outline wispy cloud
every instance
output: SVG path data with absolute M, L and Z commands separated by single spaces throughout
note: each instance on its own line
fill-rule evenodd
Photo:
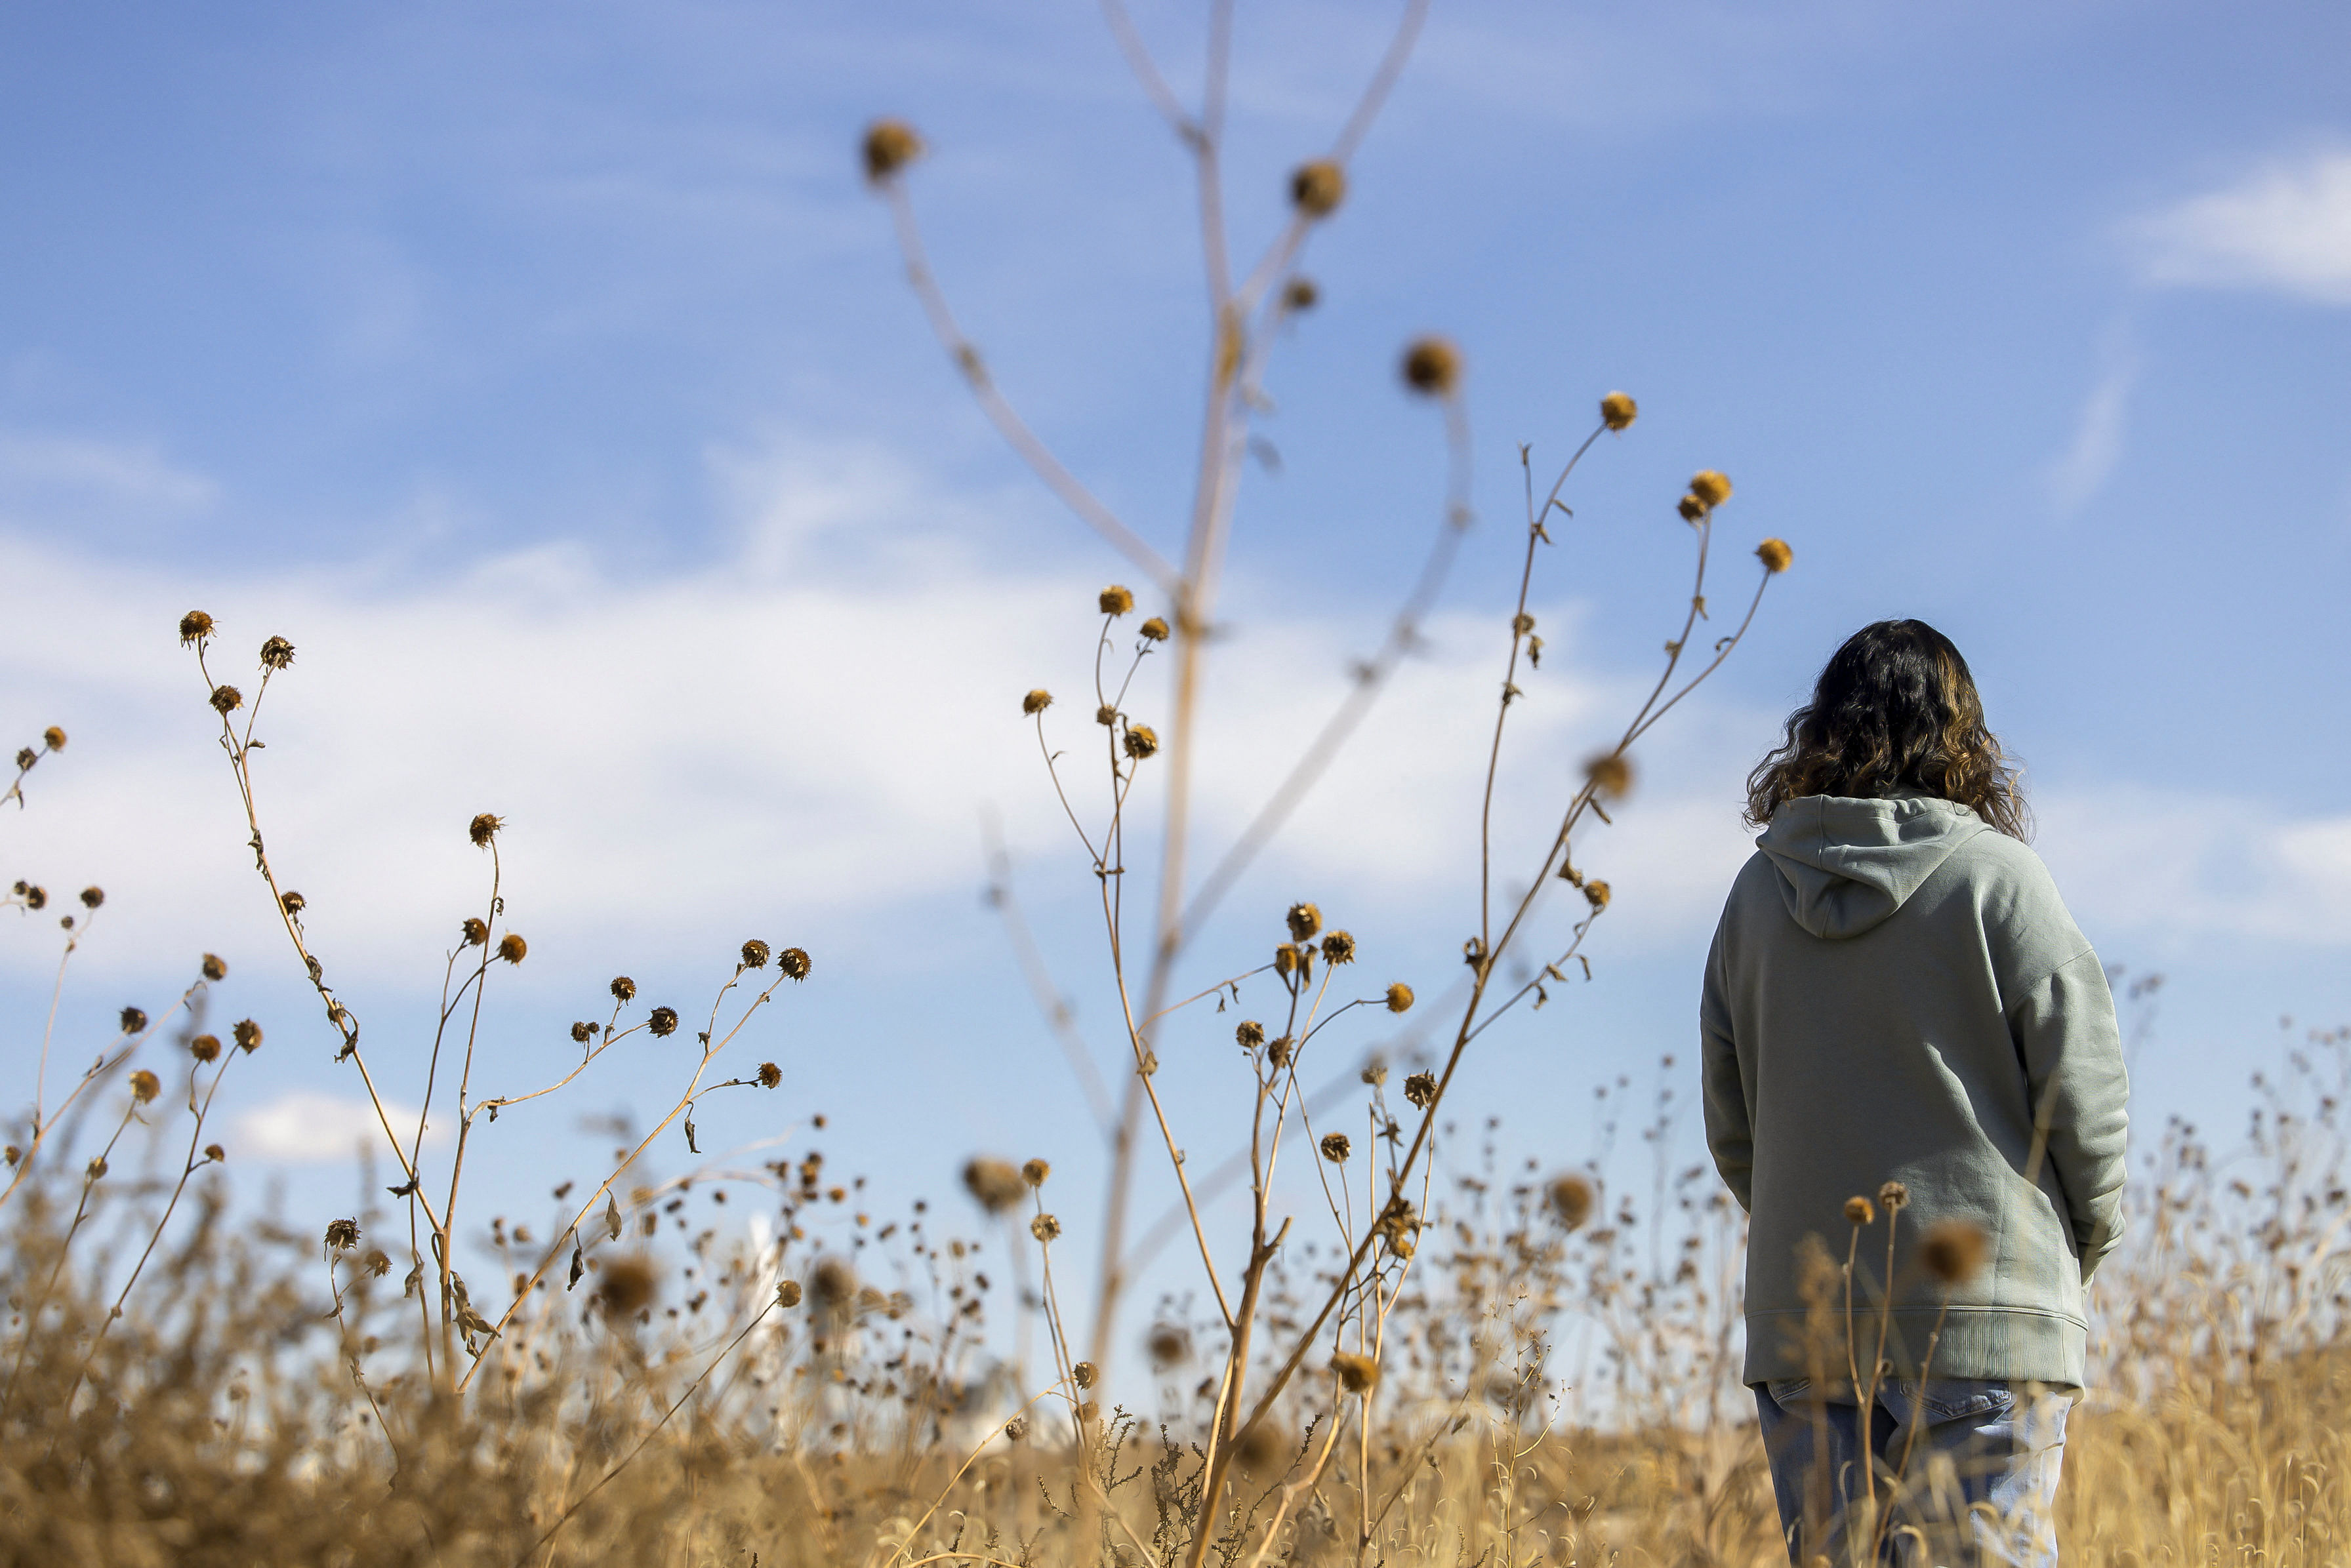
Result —
M 215 502 L 218 488 L 208 477 L 175 464 L 152 446 L 50 432 L 0 431 L 0 511 L 26 517 L 79 516 L 94 509 L 175 517 L 204 511 Z
M 287 1091 L 240 1115 L 234 1124 L 227 1148 L 231 1161 L 264 1160 L 288 1164 L 350 1161 L 360 1147 L 380 1147 L 384 1132 L 375 1108 L 365 1100 L 310 1090 Z M 405 1143 L 416 1129 L 416 1108 L 386 1100 L 382 1109 Z M 423 1142 L 435 1147 L 446 1138 L 444 1128 L 428 1127 Z
M 2125 448 L 2128 401 L 2138 377 L 2137 360 L 2127 349 L 2114 349 L 2105 356 L 2110 362 L 2085 400 L 2070 447 L 2049 467 L 2047 481 L 2053 502 L 2061 515 L 2075 513 L 2103 488 L 2118 465 Z
M 2147 277 L 2165 285 L 2261 289 L 2325 304 L 2351 305 L 2351 149 L 2335 148 L 2266 164 L 2237 181 L 2143 218 L 2131 227 Z

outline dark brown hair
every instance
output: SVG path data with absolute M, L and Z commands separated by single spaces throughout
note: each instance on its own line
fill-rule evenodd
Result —
M 2020 840 L 2030 836 L 2031 823 L 2015 768 L 1985 724 L 1981 702 L 1966 661 L 1948 638 L 1920 620 L 1875 622 L 1853 635 L 1833 656 L 1818 679 L 1811 701 L 1788 718 L 1782 743 L 1756 766 L 1748 782 L 1747 821 L 1761 827 L 1787 800 L 1815 794 L 1873 798 L 1909 790 L 1969 806 L 1994 828 Z

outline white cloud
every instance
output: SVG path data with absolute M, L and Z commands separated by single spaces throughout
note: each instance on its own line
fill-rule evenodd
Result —
M 0 431 L 0 511 L 50 516 L 101 506 L 116 512 L 176 516 L 204 511 L 216 498 L 216 488 L 209 478 L 179 467 L 152 447 L 57 433 Z
M 2074 514 L 2102 489 L 2118 466 L 2125 448 L 2128 404 L 2139 377 L 2139 364 L 2123 332 L 2111 332 L 2099 355 L 2105 367 L 2084 405 L 2070 447 L 2047 469 L 2046 479 L 2052 501 L 2061 515 Z
M 2322 303 L 2351 305 L 2351 150 L 2331 149 L 2294 160 L 2274 161 L 2230 185 L 2190 198 L 2133 225 L 2148 277 L 2171 285 L 2265 289 Z
M 2351 815 L 2291 816 L 2262 802 L 2218 794 L 2121 786 L 2091 792 L 2065 791 L 2039 803 L 2040 846 L 2085 924 L 2161 940 L 2189 941 L 2217 937 L 2329 947 L 2351 945 Z
M 292 1090 L 238 1116 L 227 1148 L 231 1161 L 265 1160 L 289 1164 L 350 1161 L 360 1148 L 378 1148 L 385 1134 L 376 1111 L 367 1100 L 308 1090 Z M 414 1135 L 416 1109 L 387 1100 L 382 1106 L 393 1127 L 400 1130 L 403 1146 Z M 443 1127 L 427 1128 L 424 1144 L 438 1147 L 447 1137 Z

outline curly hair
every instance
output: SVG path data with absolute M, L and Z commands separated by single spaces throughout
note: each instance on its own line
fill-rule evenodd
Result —
M 1761 828 L 1785 801 L 1814 794 L 1870 798 L 1910 791 L 1967 805 L 1997 830 L 2021 840 L 2030 836 L 2031 824 L 2016 768 L 1986 726 L 1980 700 L 1966 661 L 1948 638 L 1920 620 L 1904 619 L 1876 622 L 1851 636 L 1823 669 L 1810 702 L 1789 717 L 1782 744 L 1759 763 L 1748 780 L 1747 822 Z

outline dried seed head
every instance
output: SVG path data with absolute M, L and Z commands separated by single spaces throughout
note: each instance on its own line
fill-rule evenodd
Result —
M 135 1102 L 141 1104 L 152 1103 L 160 1093 L 160 1080 L 154 1073 L 141 1068 L 131 1075 L 129 1082 Z
M 1099 1375 L 1098 1368 L 1089 1361 L 1080 1361 L 1072 1367 L 1072 1379 L 1080 1389 L 1091 1388 L 1098 1379 Z
M 10 1144 L 5 1147 L 5 1159 L 6 1164 L 12 1168 L 19 1164 L 23 1157 L 23 1152 L 19 1145 Z
M 1263 1024 L 1259 1022 L 1244 1020 L 1236 1028 L 1236 1040 L 1244 1050 L 1253 1050 L 1264 1044 L 1267 1037 Z
M 105 1178 L 110 1167 L 104 1155 L 100 1155 L 90 1160 L 88 1167 L 88 1176 L 92 1181 Z
M 795 981 L 804 981 L 811 972 L 812 965 L 810 956 L 805 950 L 797 947 L 789 947 L 782 951 L 778 960 L 778 967 L 782 973 Z
M 1693 494 L 1685 494 L 1677 504 L 1677 511 L 1686 521 L 1696 523 L 1705 515 L 1707 509 L 1704 503 Z
M 1321 945 L 1322 951 L 1326 961 L 1334 965 L 1351 963 L 1355 956 L 1355 942 L 1351 934 L 1344 930 L 1335 930 L 1325 936 Z
M 1870 1199 L 1865 1196 L 1856 1195 L 1846 1199 L 1844 1206 L 1844 1215 L 1847 1221 L 1855 1227 L 1863 1227 L 1873 1223 L 1876 1217 L 1876 1209 Z
M 1274 966 L 1277 973 L 1286 977 L 1297 971 L 1301 965 L 1302 950 L 1295 943 L 1282 943 L 1275 949 Z
M 47 900 L 46 890 L 38 886 L 17 882 L 15 889 L 24 900 L 27 909 L 37 911 L 45 908 Z
M 84 888 L 79 896 L 80 902 L 88 909 L 94 910 L 102 905 L 105 896 L 101 888 L 95 886 Z
M 611 981 L 609 987 L 611 993 L 616 1000 L 624 1004 L 632 1000 L 637 992 L 636 981 L 626 976 L 620 976 Z
M 922 154 L 925 149 L 922 140 L 910 125 L 892 118 L 874 121 L 866 131 L 861 148 L 863 165 L 868 181 L 878 185 L 889 180 Z
M 44 748 L 50 753 L 61 752 L 67 744 L 67 733 L 59 726 L 49 726 L 43 731 L 43 739 Z
M 215 1143 L 205 1145 L 203 1152 L 207 1161 L 214 1163 L 224 1162 L 225 1158 L 225 1151 L 222 1145 Z
M 1002 1428 L 1005 1436 L 1009 1441 L 1017 1443 L 1022 1440 L 1028 1429 L 1028 1423 L 1025 1417 L 1016 1416 L 1008 1420 Z
M 1346 178 L 1343 169 L 1336 161 L 1319 160 L 1300 166 L 1291 176 L 1290 193 L 1294 207 L 1310 219 L 1322 219 L 1335 212 L 1346 194 Z
M 1593 1184 L 1583 1176 L 1572 1173 L 1555 1178 L 1546 1187 L 1545 1200 L 1555 1219 L 1568 1231 L 1577 1231 L 1585 1223 L 1593 1210 L 1596 1194 Z
M 1008 1161 L 986 1157 L 976 1157 L 967 1161 L 961 1176 L 967 1193 L 988 1214 L 1001 1214 L 1020 1203 L 1027 1188 L 1019 1171 Z
M 215 688 L 210 695 L 209 703 L 216 711 L 225 716 L 242 705 L 243 698 L 238 689 L 233 685 L 224 684 Z
M 1301 275 L 1292 277 L 1285 286 L 1281 297 L 1283 307 L 1290 313 L 1301 313 L 1313 308 L 1319 302 L 1319 286 L 1310 278 Z
M 1326 1135 L 1320 1140 L 1319 1148 L 1324 1159 L 1335 1164 L 1343 1164 L 1350 1157 L 1352 1150 L 1351 1141 L 1347 1134 L 1335 1131 Z
M 287 916 L 298 916 L 307 906 L 307 898 L 298 890 L 288 890 L 280 898 L 281 907 Z
M 1613 391 L 1602 400 L 1599 409 L 1603 421 L 1611 431 L 1622 431 L 1634 422 L 1637 416 L 1637 405 L 1633 398 L 1622 391 Z
M 777 1299 L 779 1306 L 786 1309 L 796 1307 L 803 1298 L 803 1288 L 798 1281 L 787 1279 L 779 1282 L 777 1289 Z
M 1724 474 L 1717 471 L 1707 470 L 1695 474 L 1689 483 L 1689 493 L 1709 509 L 1719 506 L 1729 499 L 1732 493 L 1732 484 Z
M 192 610 L 182 618 L 177 628 L 183 646 L 191 645 L 211 635 L 214 628 L 214 618 L 208 614 L 200 610 Z
M 1767 571 L 1775 575 L 1786 571 L 1792 563 L 1792 550 L 1787 543 L 1776 538 L 1768 538 L 1758 546 L 1756 554 Z
M 1033 1237 L 1041 1243 L 1049 1244 L 1059 1238 L 1062 1231 L 1057 1218 L 1050 1213 L 1040 1213 L 1032 1219 L 1029 1228 Z
M 510 931 L 501 937 L 496 949 L 496 956 L 510 964 L 518 965 L 527 957 L 528 942 L 517 933 Z
M 280 636 L 271 636 L 263 645 L 259 653 L 259 662 L 266 670 L 282 671 L 291 665 L 296 651 L 291 642 Z
M 503 819 L 491 813 L 476 814 L 468 826 L 468 838 L 476 846 L 487 846 L 505 824 Z
M 1406 385 L 1414 391 L 1428 396 L 1449 397 L 1458 389 L 1462 369 L 1460 353 L 1447 338 L 1432 336 L 1418 339 L 1409 347 L 1402 361 L 1401 371 Z
M 1374 1056 L 1361 1072 L 1361 1081 L 1367 1085 L 1377 1087 L 1384 1084 L 1389 1075 L 1389 1071 L 1385 1062 Z
M 1268 1060 L 1275 1069 L 1285 1068 L 1292 1058 L 1295 1043 L 1290 1035 L 1285 1034 L 1273 1039 L 1268 1046 Z
M 1584 771 L 1594 794 L 1602 799 L 1617 800 L 1628 794 L 1633 784 L 1633 773 L 1629 760 L 1620 752 L 1598 753 L 1586 761 Z
M 1512 618 L 1511 628 L 1514 635 L 1522 637 L 1533 631 L 1537 623 L 1532 616 L 1520 611 Z
M 1113 585 L 1102 590 L 1098 597 L 1098 606 L 1102 613 L 1113 618 L 1122 617 L 1134 609 L 1135 600 L 1132 591 L 1123 586 Z
M 1379 1363 L 1371 1356 L 1347 1352 L 1337 1352 L 1332 1357 L 1331 1366 L 1344 1392 L 1360 1395 L 1365 1394 L 1375 1388 L 1380 1379 Z
M 779 1085 L 781 1079 L 780 1066 L 771 1061 L 760 1064 L 756 1075 L 758 1083 L 763 1088 L 773 1089 Z
M 248 1018 L 240 1021 L 234 1025 L 232 1034 L 235 1044 L 242 1050 L 249 1054 L 257 1049 L 262 1043 L 264 1035 L 261 1026 L 254 1020 Z
M 577 1021 L 572 1023 L 569 1031 L 571 1039 L 576 1043 L 584 1044 L 588 1043 L 596 1032 L 596 1024 L 583 1021 Z
M 1609 883 L 1603 879 L 1593 878 L 1587 881 L 1582 889 L 1591 908 L 1595 911 L 1606 909 L 1612 898 L 1612 890 Z
M 1411 988 L 1403 982 L 1394 982 L 1387 987 L 1385 993 L 1385 1005 L 1390 1012 L 1399 1013 L 1408 1011 L 1414 1003 L 1415 996 Z
M 1983 1229 L 1971 1221 L 1953 1219 L 1940 1221 L 1928 1229 L 1920 1246 L 1919 1258 L 1925 1272 L 1948 1289 L 1965 1284 L 1980 1272 L 1989 1254 L 1991 1240 Z
M 323 1239 L 325 1248 L 329 1253 L 352 1250 L 358 1246 L 360 1239 L 360 1230 L 355 1219 L 346 1218 L 330 1221 L 326 1227 Z
M 1036 715 L 1050 705 L 1053 700 L 1050 693 L 1043 689 L 1035 689 L 1028 692 L 1022 701 L 1023 715 Z
M 1322 919 L 1319 908 L 1311 902 L 1300 902 L 1290 907 L 1286 916 L 1286 920 L 1294 941 L 1302 943 L 1311 940 L 1321 929 Z
M 659 1006 L 653 1009 L 648 1019 L 649 1033 L 657 1037 L 664 1037 L 674 1033 L 678 1025 L 678 1015 L 674 1009 L 664 1006 Z
M 1190 1358 L 1192 1345 L 1189 1334 L 1182 1325 L 1162 1322 L 1152 1325 L 1146 1334 L 1145 1347 L 1155 1369 L 1164 1371 Z
M 39 757 L 29 746 L 19 750 L 15 757 L 20 773 L 26 771 L 36 765 Z
M 1405 1089 L 1405 1096 L 1410 1103 L 1424 1109 L 1433 1103 L 1437 1095 L 1437 1083 L 1434 1074 L 1427 1072 L 1418 1072 L 1407 1076 Z
M 643 1256 L 626 1255 L 606 1262 L 600 1272 L 594 1298 L 608 1318 L 623 1319 L 632 1317 L 653 1303 L 659 1281 L 651 1262 Z
M 148 1023 L 148 1016 L 142 1010 L 135 1006 L 126 1006 L 120 1011 L 119 1021 L 121 1033 L 128 1035 L 137 1034 L 144 1031 Z
M 189 1043 L 188 1048 L 194 1060 L 200 1063 L 209 1063 L 217 1059 L 221 1053 L 222 1044 L 217 1036 L 208 1033 L 195 1035 Z
M 740 950 L 740 959 L 744 967 L 753 970 L 764 969 L 771 955 L 771 950 L 767 942 L 754 939 L 743 942 Z
M 486 923 L 478 918 L 467 917 L 461 922 L 461 935 L 463 945 L 468 947 L 481 945 L 486 942 L 488 932 Z
M 225 980 L 227 970 L 225 961 L 215 954 L 205 953 L 201 961 L 200 972 L 206 981 L 214 981 Z
M 811 1275 L 810 1287 L 818 1309 L 829 1313 L 841 1313 L 855 1302 L 858 1293 L 859 1282 L 853 1266 L 845 1259 L 834 1254 L 828 1254 L 819 1260 Z
M 1165 640 L 1171 633 L 1168 624 L 1163 618 L 1154 617 L 1145 620 L 1138 628 L 1139 635 L 1147 640 L 1156 642 Z
M 1901 1182 L 1890 1180 L 1883 1184 L 1878 1194 L 1879 1205 L 1889 1210 L 1897 1210 L 1907 1204 L 1909 1198 L 1907 1186 Z
M 1113 706 L 1107 704 L 1098 706 L 1095 716 L 1096 722 L 1104 727 L 1111 727 L 1116 722 L 1117 711 Z
M 1147 725 L 1129 725 L 1123 739 L 1123 749 L 1130 757 L 1139 761 L 1154 755 L 1159 748 L 1159 742 L 1155 731 Z
M 1029 1188 L 1040 1188 L 1049 1178 L 1050 1170 L 1050 1163 L 1043 1159 L 1032 1158 L 1022 1164 L 1020 1173 L 1023 1180 Z

